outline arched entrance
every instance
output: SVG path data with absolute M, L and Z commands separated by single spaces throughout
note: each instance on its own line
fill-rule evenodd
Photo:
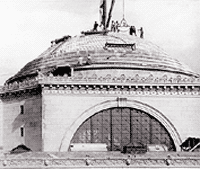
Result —
M 133 109 L 141 111 L 141 113 L 144 112 L 142 113 L 150 116 L 148 117 L 152 117 L 157 120 L 158 123 L 166 129 L 168 135 L 169 133 L 170 137 L 170 141 L 172 139 L 174 144 L 175 144 L 176 151 L 181 151 L 180 146 L 182 142 L 180 138 L 180 136 L 177 131 L 173 125 L 161 112 L 147 104 L 134 100 L 121 99 L 117 98 L 116 100 L 108 100 L 95 105 L 91 107 L 86 110 L 79 116 L 73 122 L 70 126 L 66 128 L 66 131 L 62 138 L 61 143 L 59 149 L 59 151 L 68 151 L 68 149 L 73 138 L 75 137 L 76 133 L 82 124 L 84 124 L 89 118 L 94 116 L 94 115 L 106 110 L 114 108 L 128 108 L 131 110 Z
M 112 107 L 114 108 L 109 108 L 96 113 L 83 122 L 83 123 L 78 129 L 72 138 L 71 143 L 106 143 L 109 151 L 121 151 L 124 146 L 132 144 L 139 144 L 143 146 L 150 144 L 161 144 L 166 146 L 169 151 L 176 151 L 176 148 L 172 138 L 164 126 L 156 119 L 152 116 L 144 112 L 144 111 L 133 108 L 127 107 Z

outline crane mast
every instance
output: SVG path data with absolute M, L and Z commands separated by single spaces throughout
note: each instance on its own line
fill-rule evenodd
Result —
M 115 1 L 116 0 L 112 0 L 111 5 L 109 12 L 108 19 L 107 18 L 106 28 L 110 27 L 109 26 L 110 21 L 112 16 L 112 12 Z

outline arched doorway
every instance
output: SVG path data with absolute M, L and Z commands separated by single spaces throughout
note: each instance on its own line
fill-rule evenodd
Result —
M 108 150 L 113 151 L 118 151 L 122 150 L 122 147 L 131 143 L 139 143 L 143 145 L 152 144 L 162 144 L 166 145 L 169 151 L 176 151 L 176 148 L 172 138 L 164 126 L 154 117 L 149 114 L 145 113 L 145 111 L 139 109 L 128 107 L 111 107 L 113 108 L 108 108 L 100 111 L 91 116 L 84 121 L 77 130 L 72 138 L 71 143 L 106 143 L 108 146 Z

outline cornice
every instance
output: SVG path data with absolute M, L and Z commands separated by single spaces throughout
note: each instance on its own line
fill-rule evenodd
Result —
M 124 74 L 117 76 L 112 77 L 112 75 L 108 74 L 104 76 L 97 76 L 95 73 L 90 75 L 85 75 L 80 72 L 76 72 L 72 77 L 64 76 L 54 76 L 50 74 L 46 76 L 39 72 L 37 77 L 29 78 L 25 79 L 21 82 L 15 82 L 4 85 L 0 94 L 4 95 L 7 93 L 15 93 L 20 91 L 38 88 L 40 85 L 46 93 L 56 93 L 81 94 L 90 94 L 119 95 L 130 95 L 147 96 L 145 95 L 154 96 L 167 96 L 165 95 L 174 96 L 174 95 L 181 96 L 200 96 L 200 78 L 188 77 L 183 77 L 179 75 L 175 77 L 167 77 L 167 75 L 163 75 L 162 77 L 156 77 L 151 74 L 147 76 L 136 74 L 128 77 Z
M 58 76 L 56 77 L 51 74 L 40 79 L 39 83 L 42 87 L 44 93 L 65 94 L 76 94 L 99 95 L 116 95 L 153 96 L 183 96 L 200 97 L 200 79 L 192 77 L 182 77 L 179 75 L 173 78 L 172 77 L 168 78 L 167 75 L 160 77 L 155 77 L 151 74 L 145 77 L 137 74 L 131 77 L 126 77 L 125 73 L 117 77 L 112 77 L 109 73 L 105 76 L 100 76 L 98 77 L 95 73 L 91 75 L 85 75 L 80 72 L 78 74 L 77 72 L 73 77 L 69 77 L 65 76 L 61 77 Z
M 0 93 L 13 92 L 23 90 L 34 88 L 38 86 L 38 76 L 37 76 L 33 78 L 27 78 L 22 81 L 18 82 L 19 81 L 15 81 L 11 83 L 7 84 L 4 85 L 0 92 Z
M 105 95 L 112 96 L 120 95 L 135 96 L 180 96 L 185 97 L 183 96 L 196 97 L 200 97 L 200 87 L 198 86 L 173 86 L 153 85 L 129 85 L 123 84 L 125 85 L 119 84 L 109 84 L 105 85 L 97 84 L 78 84 L 72 83 L 74 84 L 43 84 L 41 85 L 43 93 L 48 94 L 65 94 L 70 95 L 68 94 L 81 95 L 96 95 L 94 96 L 102 95 L 107 96 Z
M 19 99 L 19 100 L 28 98 L 36 96 L 39 96 L 37 95 L 41 96 L 41 88 L 38 86 L 33 86 L 35 87 L 30 87 L 25 89 L 15 90 L 9 91 L 5 91 L 2 93 L 0 93 L 0 97 L 2 101 L 11 101 L 13 99 Z
M 200 159 L 198 158 L 145 158 L 129 158 L 131 157 L 123 158 L 112 158 L 104 159 L 85 157 L 86 158 L 68 159 L 59 159 L 61 158 L 55 159 L 50 158 L 44 159 L 14 159 L 10 159 L 0 160 L 0 166 L 4 168 L 9 168 L 16 167 L 25 168 L 30 167 L 37 168 L 44 167 L 69 168 L 88 168 L 99 168 L 99 167 L 103 168 L 107 167 L 112 168 L 138 168 L 145 167 L 143 168 L 149 167 L 147 168 L 156 167 L 170 167 L 183 168 L 187 167 L 198 168 L 200 167 Z
M 170 76 L 164 75 L 160 77 L 156 76 L 152 74 L 146 75 L 135 74 L 131 74 L 127 75 L 122 73 L 122 74 L 117 76 L 109 74 L 103 75 L 97 75 L 96 73 L 90 74 L 86 74 L 79 72 L 74 72 L 72 77 L 64 76 L 52 76 L 54 75 L 50 74 L 47 76 L 43 76 L 40 80 L 41 83 L 57 82 L 60 83 L 83 83 L 81 82 L 95 83 L 108 84 L 106 83 L 117 84 L 136 84 L 134 85 L 141 84 L 160 84 L 175 85 L 179 84 L 186 85 L 196 85 L 200 86 L 200 78 L 196 78 L 192 76 L 183 76 L 179 75 L 175 76 Z

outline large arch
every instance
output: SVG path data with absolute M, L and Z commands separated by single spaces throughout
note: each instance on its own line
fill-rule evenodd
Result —
M 69 147 L 71 139 L 72 139 L 74 134 L 82 123 L 88 118 L 95 114 L 96 113 L 102 110 L 111 108 L 116 107 L 128 107 L 138 109 L 143 111 L 152 116 L 160 122 L 166 129 L 169 133 L 174 142 L 175 146 L 177 151 L 180 151 L 180 147 L 181 141 L 180 137 L 177 131 L 173 125 L 161 112 L 154 108 L 144 103 L 134 100 L 129 100 L 121 98 L 117 98 L 116 100 L 109 100 L 98 104 L 88 109 L 81 114 L 72 124 L 72 125 L 67 128 L 60 145 L 59 151 L 67 151 Z

